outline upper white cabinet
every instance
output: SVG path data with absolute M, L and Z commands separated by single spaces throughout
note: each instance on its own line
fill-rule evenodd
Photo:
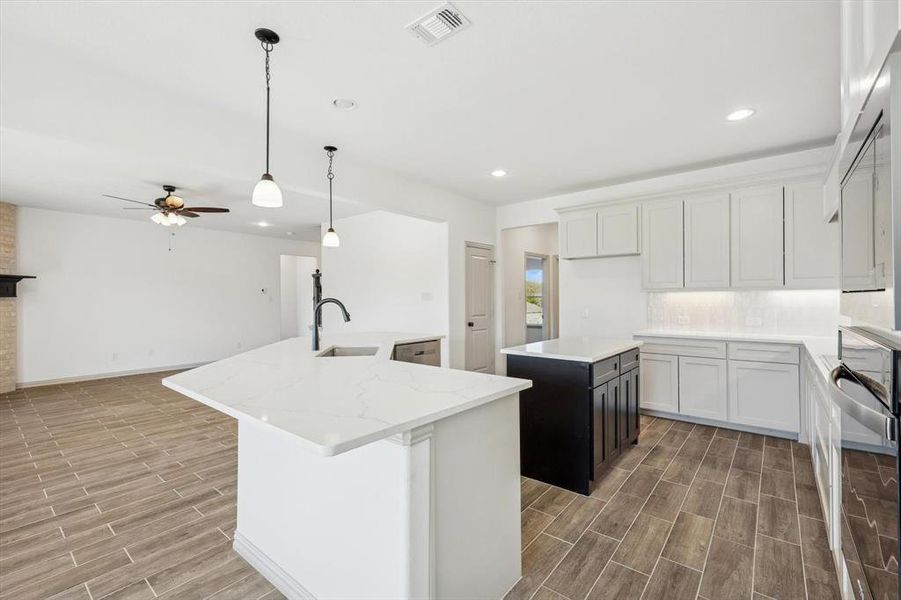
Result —
M 684 275 L 686 288 L 728 288 L 730 284 L 730 194 L 722 193 L 715 195 L 686 199 L 684 203 L 684 250 L 685 254 Z
M 817 183 L 786 185 L 784 192 L 785 246 L 785 288 L 838 288 L 839 254 L 839 223 L 827 223 L 822 217 L 823 187 Z
M 597 254 L 598 235 L 597 220 L 597 214 L 594 210 L 589 212 L 570 213 L 562 214 L 560 224 L 560 242 L 562 258 L 580 258 L 593 256 Z
M 640 252 L 639 235 L 639 220 L 640 208 L 634 204 L 624 204 L 604 207 L 596 210 L 562 213 L 560 224 L 561 256 L 568 259 L 635 254 Z
M 597 230 L 598 234 L 597 251 L 597 256 L 610 256 L 636 254 L 640 253 L 639 238 L 639 208 L 636 204 L 605 207 L 597 211 Z
M 774 186 L 742 190 L 732 195 L 731 204 L 731 286 L 737 288 L 781 288 L 784 282 L 783 263 L 783 188 Z
M 682 199 L 649 203 L 644 206 L 642 218 L 642 275 L 643 287 L 647 289 L 665 289 L 680 288 L 684 287 L 683 244 L 683 204 Z

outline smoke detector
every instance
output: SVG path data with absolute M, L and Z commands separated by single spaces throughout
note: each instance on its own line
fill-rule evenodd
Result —
M 428 45 L 432 46 L 471 25 L 471 21 L 451 4 L 447 3 L 437 8 L 406 26 L 407 29 Z

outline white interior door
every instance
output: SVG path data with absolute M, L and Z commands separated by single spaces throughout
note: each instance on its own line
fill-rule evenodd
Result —
M 493 279 L 494 265 L 493 247 L 487 245 L 468 242 L 466 246 L 466 301 L 465 370 L 494 373 L 494 306 Z

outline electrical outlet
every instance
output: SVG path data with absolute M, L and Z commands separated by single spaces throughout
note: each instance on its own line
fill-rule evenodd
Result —
M 677 321 L 679 325 L 688 325 L 690 321 L 690 318 L 686 315 L 680 315 L 677 317 Z
M 153 349 L 149 349 L 148 352 L 148 357 L 153 357 L 154 355 L 154 351 Z
M 242 343 L 243 342 L 239 341 L 237 343 L 237 349 L 241 349 L 242 347 Z
M 590 313 L 588 308 L 582 310 L 581 317 L 583 319 L 590 319 Z
M 431 292 L 421 292 L 421 301 L 426 302 L 431 302 L 433 299 L 433 293 Z
M 114 361 L 118 360 L 118 352 L 113 352 L 111 358 Z
M 758 317 L 747 316 L 745 320 L 746 326 L 757 327 L 762 326 L 762 318 Z

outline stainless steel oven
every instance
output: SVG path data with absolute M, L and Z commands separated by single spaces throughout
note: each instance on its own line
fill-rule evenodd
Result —
M 898 444 L 899 422 L 899 377 L 901 373 L 901 345 L 875 331 L 858 327 L 842 327 L 839 331 L 839 366 L 832 371 L 833 397 L 841 412 L 841 554 L 848 579 L 845 584 L 857 600 L 899 600 L 899 523 L 901 516 L 899 505 L 899 467 Z

